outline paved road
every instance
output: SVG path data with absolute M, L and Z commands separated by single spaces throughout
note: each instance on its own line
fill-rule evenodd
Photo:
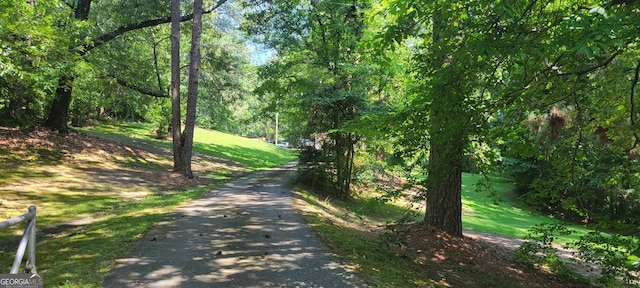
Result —
M 278 168 L 244 177 L 179 208 L 172 218 L 149 231 L 130 255 L 124 259 L 118 259 L 118 268 L 104 281 L 104 287 L 277 287 L 365 287 L 367 286 L 348 270 L 338 256 L 332 253 L 318 238 L 293 206 L 290 179 L 295 168 L 290 164 Z

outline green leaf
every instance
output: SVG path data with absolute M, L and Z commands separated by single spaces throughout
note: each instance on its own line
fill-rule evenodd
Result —
M 605 9 L 606 8 L 604 8 L 600 6 L 593 6 L 589 11 L 590 14 L 599 14 L 605 17 L 608 17 L 607 13 Z

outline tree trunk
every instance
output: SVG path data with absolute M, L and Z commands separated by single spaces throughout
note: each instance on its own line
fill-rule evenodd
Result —
M 462 78 L 459 74 L 464 72 L 456 68 L 456 59 L 452 59 L 441 38 L 443 31 L 449 27 L 443 23 L 441 11 L 435 10 L 433 16 L 433 59 L 432 66 L 435 72 L 431 80 L 431 86 L 429 90 L 431 104 L 429 106 L 429 129 L 430 139 L 429 162 L 427 166 L 428 175 L 426 180 L 427 196 L 424 222 L 442 230 L 453 236 L 462 236 L 462 227 L 461 216 L 462 212 L 461 193 L 462 161 L 466 133 L 465 131 L 468 117 L 464 107 L 465 92 L 461 84 Z
M 64 135 L 68 134 L 68 113 L 72 95 L 72 88 L 74 77 L 63 72 L 59 79 L 58 84 L 48 117 L 45 123 L 45 127 L 58 132 Z
M 1 117 L 5 120 L 12 121 L 19 123 L 21 123 L 22 114 L 23 110 L 22 109 L 25 105 L 25 96 L 27 88 L 23 85 L 16 85 L 12 91 L 16 97 L 8 98 L 9 102 L 1 111 L 3 111 L 3 116 Z
M 348 148 L 347 160 L 348 166 L 346 173 L 347 173 L 347 182 L 346 184 L 347 194 L 350 190 L 350 186 L 353 175 L 353 171 L 355 152 L 355 146 L 357 141 L 355 136 L 354 133 L 348 133 L 349 141 L 350 144 Z
M 277 111 L 275 114 L 275 127 L 274 140 L 274 144 L 278 145 L 278 140 L 279 118 L 279 114 Z
M 343 198 L 348 198 L 349 194 L 353 168 L 354 149 L 355 141 L 353 133 L 335 132 L 332 136 L 334 141 L 332 167 L 336 171 L 332 171 L 331 174 L 336 191 L 335 192 L 338 197 Z
M 265 141 L 267 141 L 267 142 L 271 140 L 270 128 L 269 121 L 267 120 L 265 120 Z
M 185 165 L 181 129 L 182 131 L 181 122 L 180 93 L 180 9 L 180 0 L 172 0 L 171 3 L 171 55 L 171 86 L 172 108 L 172 127 L 173 149 L 173 156 L 174 160 L 173 171 L 177 172 L 184 171 Z
M 462 168 L 461 163 L 462 149 L 452 146 L 446 147 L 431 141 L 430 148 L 427 183 L 427 198 L 426 213 L 424 222 L 437 228 L 441 229 L 451 235 L 458 236 L 462 236 L 462 229 L 461 216 L 462 212 L 461 195 L 461 182 Z
M 58 83 L 58 87 L 57 87 L 47 120 L 45 122 L 45 126 L 64 135 L 68 134 L 68 128 L 67 124 L 68 120 L 68 113 L 71 101 L 73 84 L 75 77 L 67 71 L 62 71 Z M 91 0 L 79 0 L 76 7 L 75 6 L 74 16 L 76 20 L 86 21 L 88 19 L 90 10 Z M 69 47 L 69 49 L 73 51 L 75 47 Z
M 74 13 L 75 19 L 84 21 L 88 19 L 90 11 L 91 0 L 79 0 L 75 9 Z
M 194 0 L 194 15 L 192 25 L 192 34 L 190 60 L 187 102 L 187 108 L 185 128 L 183 134 L 183 149 L 185 164 L 183 174 L 189 178 L 193 178 L 193 173 L 191 167 L 191 163 L 193 146 L 193 142 L 196 114 L 196 108 L 198 92 L 198 85 L 200 65 L 200 51 L 202 20 L 202 0 Z
M 427 196 L 425 223 L 436 227 L 454 236 L 462 236 L 462 227 L 461 216 L 462 212 L 461 195 L 461 186 L 463 154 L 467 139 L 467 127 L 469 119 L 468 112 L 464 107 L 464 100 L 466 96 L 459 73 L 465 73 L 451 65 L 436 72 L 433 77 L 434 83 L 431 93 L 432 100 L 429 110 L 429 129 L 430 139 L 429 162 L 427 166 L 428 175 L 426 180 Z
M 466 96 L 459 73 L 464 73 L 452 65 L 441 69 L 434 74 L 434 86 L 430 92 L 432 97 L 429 109 L 429 129 L 430 139 L 429 162 L 427 166 L 428 175 L 426 180 L 427 196 L 425 223 L 436 227 L 454 236 L 462 236 L 462 226 L 461 217 L 462 213 L 461 190 L 462 167 L 464 148 L 467 141 L 467 127 L 469 119 L 468 113 L 464 107 L 464 100 Z

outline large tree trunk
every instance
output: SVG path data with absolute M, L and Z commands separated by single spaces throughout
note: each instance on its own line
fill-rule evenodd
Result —
M 431 92 L 432 96 L 429 115 L 429 131 L 430 137 L 429 162 L 427 166 L 428 175 L 426 180 L 427 196 L 425 223 L 436 227 L 454 236 L 462 236 L 462 218 L 461 189 L 462 167 L 464 148 L 467 142 L 467 127 L 469 120 L 468 112 L 464 106 L 465 93 L 461 82 L 460 69 L 456 69 L 454 64 L 436 72 L 434 76 L 434 86 Z
M 90 10 L 91 0 L 79 0 L 76 7 L 74 12 L 75 14 L 75 19 L 82 20 L 87 20 L 89 16 Z
M 172 0 L 171 4 L 171 84 L 172 110 L 172 127 L 173 149 L 173 157 L 174 161 L 173 170 L 176 172 L 180 172 L 185 170 L 185 164 L 181 128 L 180 88 L 180 0 Z
M 444 30 L 449 28 L 442 21 L 441 11 L 435 10 L 433 17 L 433 63 L 434 75 L 431 79 L 432 86 L 427 93 L 430 93 L 429 120 L 430 148 L 429 152 L 428 175 L 426 181 L 427 195 L 426 211 L 424 222 L 455 236 L 462 236 L 462 223 L 461 218 L 462 212 L 461 193 L 462 159 L 466 133 L 466 127 L 468 118 L 464 108 L 465 93 L 461 82 L 462 77 L 458 74 L 464 72 L 456 68 L 456 59 L 452 59 L 444 46 L 441 36 Z
M 68 128 L 67 124 L 68 120 L 68 113 L 72 97 L 72 88 L 75 77 L 67 71 L 62 71 L 58 83 L 58 87 L 57 87 L 47 120 L 45 122 L 45 126 L 53 130 L 66 135 L 68 132 Z M 88 19 L 90 10 L 91 0 L 79 0 L 76 7 L 75 6 L 74 16 L 76 20 L 86 21 Z M 69 49 L 73 51 L 75 47 L 69 47 Z
M 462 166 L 461 162 L 462 150 L 459 145 L 444 147 L 442 145 L 431 141 L 430 148 L 430 152 L 428 169 L 426 214 L 424 220 L 426 224 L 431 225 L 444 231 L 451 235 L 458 236 L 462 236 L 462 227 L 461 216 L 462 212 L 461 195 L 461 184 Z
M 183 149 L 185 164 L 183 174 L 189 178 L 193 178 L 193 173 L 191 168 L 191 164 L 193 145 L 193 140 L 196 115 L 196 107 L 198 92 L 198 85 L 200 65 L 200 51 L 202 20 L 202 0 L 194 0 L 194 15 L 192 25 L 192 34 L 190 60 L 188 93 L 187 98 L 187 110 L 185 126 L 183 134 Z
M 72 88 L 74 77 L 63 72 L 59 79 L 58 84 L 48 117 L 45 123 L 45 126 L 64 135 L 68 134 L 68 113 L 72 95 Z
M 425 223 L 436 227 L 454 236 L 462 236 L 462 225 L 461 216 L 462 212 L 461 195 L 461 189 L 462 167 L 464 148 L 467 142 L 467 128 L 469 117 L 464 105 L 465 94 L 459 73 L 464 73 L 452 65 L 437 72 L 434 76 L 434 86 L 431 92 L 432 96 L 429 117 L 430 124 L 429 129 L 430 139 L 429 162 L 427 166 L 428 176 L 426 180 L 427 196 Z
M 334 155 L 335 181 L 336 192 L 339 197 L 346 198 L 349 196 L 353 165 L 354 149 L 355 141 L 353 133 L 336 132 L 334 135 L 335 146 L 334 151 Z

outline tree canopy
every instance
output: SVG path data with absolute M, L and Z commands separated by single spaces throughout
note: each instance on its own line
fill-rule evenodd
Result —
M 578 215 L 587 215 L 589 208 L 571 203 L 579 203 L 581 177 L 578 168 L 595 169 L 597 159 L 583 160 L 586 155 L 604 149 L 633 161 L 632 152 L 637 146 L 636 74 L 638 70 L 632 59 L 637 58 L 638 6 L 632 2 L 564 1 L 466 2 L 462 1 L 410 1 L 398 0 L 373 3 L 310 1 L 289 1 L 262 3 L 250 17 L 250 33 L 259 33 L 262 40 L 278 50 L 280 57 L 264 69 L 264 83 L 258 91 L 264 94 L 272 93 L 279 104 L 293 110 L 292 118 L 304 116 L 298 123 L 307 123 L 304 135 L 325 131 L 332 133 L 354 133 L 349 147 L 362 140 L 378 150 L 374 138 L 386 138 L 392 145 L 376 152 L 394 159 L 400 156 L 406 164 L 427 175 L 422 181 L 427 205 L 425 222 L 455 235 L 462 235 L 461 219 L 460 178 L 462 171 L 491 172 L 486 169 L 531 172 L 527 167 L 543 173 L 522 181 L 537 204 L 561 203 L 553 211 L 572 211 Z M 349 99 L 340 87 L 351 87 L 350 79 L 361 85 L 358 101 L 350 104 L 356 113 L 344 119 L 335 113 L 341 110 L 340 102 Z M 635 172 L 625 169 L 626 180 L 608 180 L 629 184 Z M 606 145 L 593 140 L 598 133 L 603 134 Z M 326 147 L 340 143 L 340 139 L 330 139 Z M 618 189 L 633 191 L 632 185 L 621 185 Z M 347 21 L 349 15 L 357 15 L 352 23 Z M 331 78 L 333 73 L 347 82 Z M 616 160 L 619 166 L 633 167 Z M 540 169 L 549 164 L 552 170 Z

